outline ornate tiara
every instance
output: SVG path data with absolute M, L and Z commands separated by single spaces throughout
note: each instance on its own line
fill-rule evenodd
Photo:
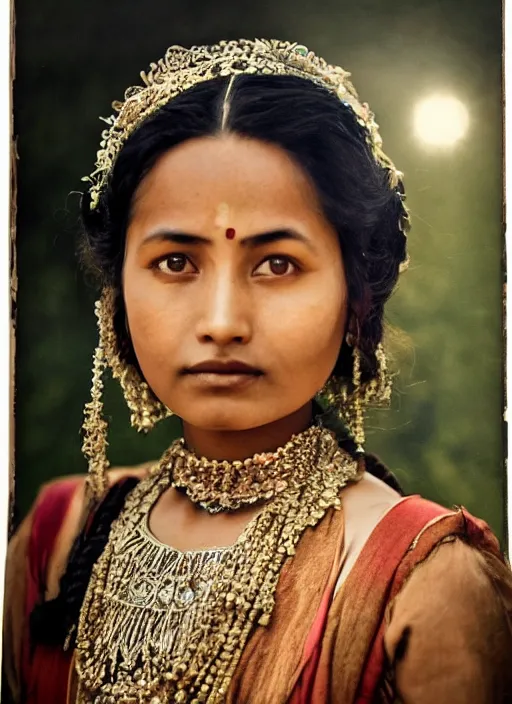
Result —
M 150 70 L 141 74 L 144 85 L 128 88 L 122 101 L 116 101 L 111 105 L 117 114 L 102 119 L 109 127 L 102 132 L 102 137 L 93 172 L 82 180 L 90 183 L 90 209 L 96 209 L 101 191 L 106 183 L 116 158 L 129 135 L 149 116 L 177 95 L 197 84 L 214 78 L 239 74 L 264 74 L 297 76 L 314 82 L 336 95 L 342 103 L 351 109 L 360 125 L 364 127 L 367 141 L 378 163 L 390 172 L 390 185 L 395 188 L 402 176 L 382 150 L 382 142 L 374 116 L 367 103 L 360 103 L 356 90 L 349 79 L 350 74 L 341 68 L 329 64 L 302 45 L 278 40 L 249 40 L 223 41 L 211 46 L 194 46 L 189 49 L 179 46 L 172 46 L 167 50 L 164 58 L 150 65 Z
M 102 133 L 94 171 L 82 180 L 89 182 L 90 205 L 91 211 L 97 207 L 101 193 L 107 182 L 117 157 L 127 139 L 143 121 L 176 96 L 197 84 L 215 78 L 243 74 L 292 75 L 312 81 L 337 96 L 342 103 L 353 112 L 358 123 L 363 127 L 367 142 L 377 163 L 388 171 L 390 187 L 397 188 L 403 176 L 383 150 L 379 128 L 374 116 L 367 103 L 361 103 L 354 87 L 350 80 L 350 73 L 339 67 L 330 64 L 303 45 L 284 41 L 259 39 L 253 40 L 243 40 L 222 41 L 211 46 L 194 46 L 189 49 L 176 45 L 169 47 L 163 59 L 150 64 L 150 71 L 140 73 L 144 85 L 131 87 L 126 90 L 123 101 L 113 101 L 112 106 L 116 113 L 107 118 L 100 118 L 109 125 Z M 405 235 L 409 224 L 408 212 L 403 204 L 403 211 L 399 219 L 399 227 Z M 400 266 L 400 273 L 408 267 L 408 257 Z

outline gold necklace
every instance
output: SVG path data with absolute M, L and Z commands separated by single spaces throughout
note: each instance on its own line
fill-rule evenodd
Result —
M 304 482 L 318 451 L 318 426 L 312 426 L 303 432 L 292 437 L 288 443 L 273 452 L 259 453 L 243 461 L 219 461 L 197 456 L 185 447 L 185 441 L 181 439 L 175 442 L 170 451 L 170 464 L 172 468 L 173 486 L 183 489 L 192 502 L 198 504 L 212 514 L 224 511 L 234 510 L 273 498 L 286 489 L 293 478 L 293 484 L 298 485 Z
M 228 548 L 189 552 L 180 552 L 158 542 L 150 535 L 147 524 L 149 512 L 159 497 L 173 483 L 173 466 L 183 442 L 174 443 L 148 477 L 132 491 L 120 516 L 113 524 L 106 548 L 94 567 L 79 618 L 76 649 L 76 668 L 78 679 L 77 704 L 135 704 L 146 702 L 161 704 L 167 701 L 216 704 L 224 700 L 234 671 L 246 642 L 254 627 L 268 625 L 273 609 L 277 584 L 282 566 L 295 552 L 296 546 L 306 527 L 316 525 L 330 508 L 339 509 L 341 488 L 358 477 L 357 463 L 338 446 L 332 433 L 326 429 L 314 427 L 292 439 L 296 448 L 295 465 L 285 487 L 274 496 L 248 525 L 235 544 Z M 303 440 L 303 454 L 298 450 Z

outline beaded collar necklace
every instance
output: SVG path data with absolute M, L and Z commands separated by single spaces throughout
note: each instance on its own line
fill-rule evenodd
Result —
M 198 457 L 186 448 L 184 439 L 177 440 L 170 449 L 169 468 L 172 472 L 172 486 L 183 490 L 192 502 L 198 504 L 211 514 L 237 509 L 274 498 L 291 485 L 298 487 L 305 482 L 313 460 L 318 451 L 318 445 L 321 432 L 318 427 L 312 426 L 303 432 L 295 435 L 282 447 L 273 452 L 259 453 L 245 460 L 225 461 L 209 460 L 204 457 Z

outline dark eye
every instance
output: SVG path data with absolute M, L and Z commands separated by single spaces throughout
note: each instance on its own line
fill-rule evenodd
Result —
M 157 263 L 157 267 L 161 272 L 166 274 L 181 273 L 190 273 L 186 270 L 187 264 L 191 267 L 191 271 L 195 271 L 190 261 L 186 255 L 182 254 L 172 254 L 162 259 Z
M 288 258 L 283 256 L 274 256 L 267 259 L 256 269 L 256 273 L 260 276 L 283 276 L 295 272 L 297 269 L 296 265 Z

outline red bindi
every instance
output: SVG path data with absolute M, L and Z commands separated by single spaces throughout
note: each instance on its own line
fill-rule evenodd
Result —
M 231 240 L 235 238 L 236 233 L 234 228 L 228 228 L 226 231 L 226 238 Z

